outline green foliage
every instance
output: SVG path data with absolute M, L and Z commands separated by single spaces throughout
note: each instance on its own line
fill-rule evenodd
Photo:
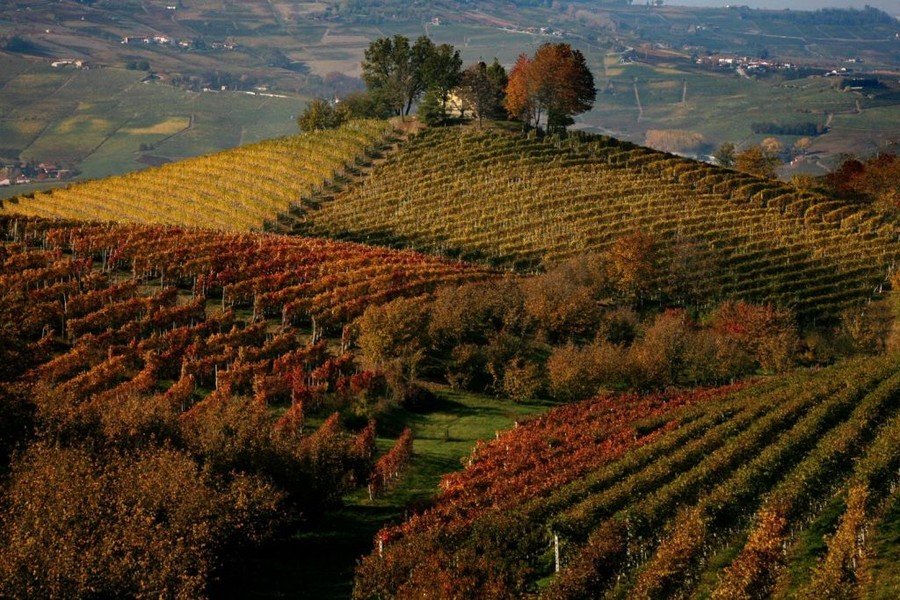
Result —
M 432 91 L 433 95 L 422 117 L 435 124 L 440 120 L 439 114 L 445 110 L 450 91 L 460 84 L 462 61 L 458 50 L 447 44 L 436 45 L 426 36 L 420 36 L 412 46 L 405 36 L 399 34 L 391 38 L 378 38 L 366 49 L 362 67 L 362 76 L 375 103 L 385 105 L 396 115 L 407 115 L 416 101 L 427 91 Z M 439 111 L 434 108 L 435 103 L 440 107 Z
M 727 168 L 731 168 L 735 166 L 735 152 L 736 148 L 734 144 L 730 142 L 726 142 L 719 147 L 713 155 L 718 165 Z
M 421 121 L 427 125 L 432 126 L 436 126 L 444 123 L 447 117 L 447 112 L 441 101 L 440 95 L 437 90 L 429 90 L 424 96 L 418 107 L 418 115 Z
M 296 120 L 301 131 L 312 131 L 338 128 L 343 122 L 343 118 L 327 100 L 318 98 L 311 101 L 303 112 Z

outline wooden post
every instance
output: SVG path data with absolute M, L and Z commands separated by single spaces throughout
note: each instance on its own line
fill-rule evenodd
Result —
M 561 567 L 560 560 L 559 537 L 558 534 L 553 533 L 554 547 L 555 572 L 559 573 Z

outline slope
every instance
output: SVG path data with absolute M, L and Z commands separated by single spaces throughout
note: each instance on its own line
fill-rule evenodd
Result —
M 675 397 L 606 397 L 555 410 L 476 449 L 464 472 L 446 477 L 435 507 L 401 525 L 381 531 L 376 549 L 358 568 L 355 598 L 372 598 L 389 588 L 398 597 L 417 597 L 427 590 L 452 590 L 453 597 L 514 597 L 536 592 L 546 598 L 683 598 L 697 592 L 717 598 L 782 596 L 826 597 L 837 588 L 852 591 L 865 574 L 857 558 L 865 548 L 867 527 L 877 531 L 881 505 L 895 501 L 900 449 L 900 378 L 895 357 L 852 361 L 814 373 L 799 373 L 744 388 Z M 793 557 L 784 549 L 826 510 L 840 511 L 836 533 L 820 545 L 818 567 L 790 586 L 785 579 Z
M 871 296 L 885 279 L 897 255 L 893 226 L 864 210 L 777 182 L 766 180 L 598 136 L 572 135 L 566 139 L 551 137 L 542 140 L 501 131 L 451 128 L 425 131 L 408 142 L 361 184 L 304 216 L 307 233 L 373 243 L 385 243 L 527 269 L 581 253 L 610 251 L 617 239 L 639 230 L 651 236 L 660 258 L 648 285 L 648 297 L 662 302 L 685 301 L 676 288 L 691 287 L 691 297 L 707 304 L 726 298 L 771 302 L 796 310 L 802 319 L 828 317 Z
M 331 513 L 344 495 L 362 486 L 393 483 L 412 447 L 409 435 L 396 435 L 389 421 L 379 421 L 388 400 L 384 375 L 360 364 L 347 339 L 324 338 L 371 306 L 400 297 L 422 297 L 445 285 L 497 277 L 487 268 L 418 254 L 319 239 L 145 225 L 91 224 L 0 215 L 0 473 L 5 511 L 0 523 L 0 597 L 135 596 L 147 589 L 166 596 L 203 597 L 220 570 L 289 525 L 293 531 L 334 530 Z M 389 436 L 405 441 L 388 450 Z
M 352 121 L 336 130 L 318 131 L 270 140 L 138 172 L 74 185 L 68 188 L 39 193 L 5 201 L 2 212 L 31 216 L 89 220 L 193 226 L 229 230 L 259 230 L 268 222 L 276 221 L 280 213 L 287 213 L 293 204 L 327 185 L 353 164 L 364 160 L 391 132 L 392 128 L 386 121 Z

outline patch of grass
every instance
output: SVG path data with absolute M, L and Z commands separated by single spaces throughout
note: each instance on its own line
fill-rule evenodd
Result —
M 886 514 L 876 530 L 870 533 L 873 535 L 871 546 L 874 556 L 868 563 L 867 585 L 860 596 L 873 600 L 894 600 L 900 597 L 900 571 L 898 567 L 900 563 L 900 491 L 895 491 Z
M 723 570 L 734 561 L 745 544 L 747 539 L 746 531 L 741 531 L 731 538 L 724 547 L 711 555 L 699 578 L 698 582 L 692 597 L 697 600 L 705 600 L 711 597 L 712 593 L 719 581 L 720 576 Z
M 823 509 L 816 519 L 806 528 L 799 532 L 794 542 L 788 549 L 788 556 L 787 563 L 790 567 L 783 573 L 779 586 L 779 596 L 793 598 L 798 590 L 809 581 L 813 569 L 816 565 L 818 560 L 827 552 L 826 536 L 833 535 L 846 508 L 846 493 L 842 491 L 834 496 Z
M 213 591 L 213 597 L 242 598 L 272 598 L 347 599 L 351 594 L 354 569 L 358 558 L 372 550 L 374 535 L 386 524 L 400 522 L 408 516 L 410 505 L 422 506 L 438 493 L 437 485 L 443 475 L 460 469 L 478 440 L 494 438 L 496 432 L 510 428 L 516 421 L 548 411 L 552 404 L 544 402 L 515 403 L 486 396 L 443 389 L 437 391 L 438 401 L 429 409 L 416 413 L 398 409 L 379 422 L 379 430 L 395 434 L 379 438 L 379 450 L 385 452 L 405 425 L 411 426 L 414 433 L 414 456 L 400 483 L 392 490 L 374 501 L 369 501 L 366 490 L 360 490 L 346 498 L 344 507 L 313 518 L 302 526 L 302 530 L 260 549 L 248 560 L 229 568 L 227 576 Z
M 393 417 L 394 423 L 387 425 L 407 425 L 412 428 L 414 436 L 414 455 L 411 465 L 399 486 L 375 504 L 386 502 L 399 507 L 428 500 L 435 494 L 440 479 L 444 474 L 461 469 L 465 460 L 478 440 L 493 439 L 498 432 L 511 428 L 518 421 L 547 411 L 552 405 L 546 402 L 516 403 L 486 396 L 451 390 L 441 390 L 438 395 L 439 401 L 431 410 L 421 413 L 410 413 L 406 411 Z

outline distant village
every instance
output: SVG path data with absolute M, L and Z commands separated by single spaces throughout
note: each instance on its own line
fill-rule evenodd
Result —
M 736 70 L 747 74 L 764 73 L 774 71 L 784 71 L 797 69 L 798 65 L 785 62 L 781 62 L 776 60 L 733 55 L 715 54 L 714 55 L 698 57 L 696 60 L 696 64 L 723 70 Z
M 231 51 L 237 49 L 237 44 L 220 41 L 205 43 L 199 40 L 189 39 L 176 40 L 166 35 L 155 34 L 157 35 L 136 35 L 126 36 L 122 38 L 121 43 L 125 45 L 149 45 L 174 46 L 183 49 L 191 49 L 210 48 L 216 50 L 222 50 Z
M 0 187 L 6 187 L 50 180 L 67 180 L 75 176 L 77 172 L 71 169 L 61 168 L 58 164 L 51 162 L 44 162 L 36 163 L 32 161 L 15 164 L 0 165 Z

